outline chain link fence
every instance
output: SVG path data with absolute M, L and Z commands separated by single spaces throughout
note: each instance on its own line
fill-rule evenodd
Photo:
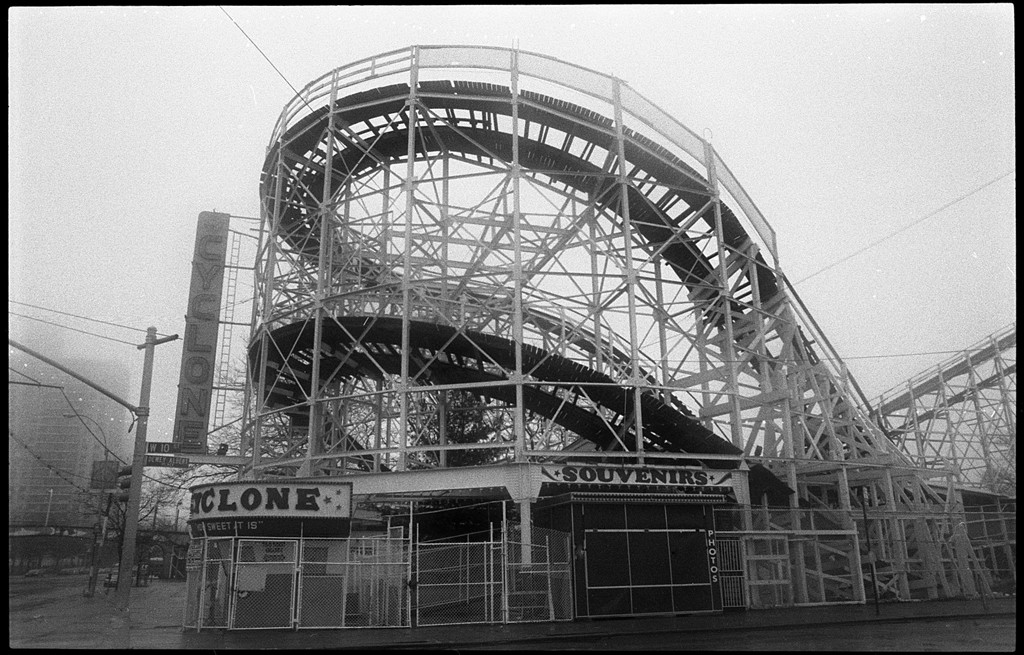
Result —
M 502 550 L 500 542 L 485 541 L 460 543 L 421 543 L 416 546 L 416 582 L 415 586 L 417 625 L 434 625 L 500 622 L 502 615 L 502 593 L 503 583 Z
M 229 622 L 230 582 L 233 565 L 233 554 L 232 539 L 205 539 L 205 555 L 197 572 L 200 578 L 197 602 L 198 613 L 197 628 L 227 628 Z
M 508 623 L 571 620 L 573 603 L 569 535 L 561 532 L 534 527 L 531 543 L 523 543 L 520 526 L 511 526 L 499 539 L 493 537 L 487 541 L 419 543 L 416 552 L 416 626 L 482 623 Z
M 187 629 L 198 629 L 200 626 L 199 622 L 202 590 L 203 586 L 203 572 L 205 557 L 206 539 L 195 538 L 191 541 L 188 549 L 185 567 L 186 571 L 186 583 L 185 604 L 183 616 L 183 627 Z
M 246 629 L 290 628 L 293 624 L 294 608 L 294 592 L 297 545 L 296 540 L 272 540 L 240 539 L 238 543 L 238 553 L 235 570 L 231 628 Z
M 741 585 L 746 608 L 767 608 L 811 604 L 861 603 L 876 596 L 883 601 L 924 600 L 942 598 L 972 598 L 1015 593 L 1015 512 L 969 509 L 963 514 L 938 511 L 929 513 L 901 514 L 881 508 L 870 508 L 865 518 L 864 510 L 744 507 L 715 508 L 720 540 L 736 543 L 743 560 L 736 570 L 723 570 L 723 600 L 726 607 L 738 606 Z M 722 545 L 723 556 L 728 560 L 728 546 Z
M 307 539 L 302 542 L 298 626 L 302 628 L 403 627 L 407 624 L 408 543 L 403 539 L 373 538 L 366 537 L 347 539 Z
M 436 625 L 571 620 L 573 603 L 569 534 L 534 527 L 531 543 L 524 543 L 517 525 L 484 541 L 419 543 L 414 550 L 399 529 L 386 537 L 339 539 L 283 539 L 211 538 L 194 540 L 190 548 L 184 625 L 188 628 L 271 629 L 293 628 L 405 627 L 415 617 L 415 625 Z
M 508 537 L 507 588 L 508 622 L 531 622 L 572 620 L 572 587 L 569 535 L 558 531 L 532 526 L 531 544 L 524 543 L 521 526 L 511 526 Z

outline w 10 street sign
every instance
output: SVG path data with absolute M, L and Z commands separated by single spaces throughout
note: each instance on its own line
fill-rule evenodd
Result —
M 175 456 L 175 454 L 180 452 L 180 444 L 168 442 L 147 442 L 147 452 L 145 466 L 155 466 L 166 467 L 185 468 L 189 465 L 189 461 L 188 457 Z
M 163 467 L 186 468 L 189 466 L 189 458 L 185 457 L 169 455 L 159 455 L 147 454 L 144 466 L 158 466 Z
M 149 454 L 162 454 L 179 453 L 181 446 L 180 444 L 169 442 L 146 442 L 146 452 Z

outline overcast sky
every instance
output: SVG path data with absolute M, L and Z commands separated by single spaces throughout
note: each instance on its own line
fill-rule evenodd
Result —
M 419 44 L 513 45 L 615 75 L 697 133 L 706 134 L 777 232 L 782 270 L 796 285 L 805 303 L 871 398 L 883 391 L 1016 320 L 1015 135 L 1013 8 L 1010 4 L 900 5 L 859 6 L 497 6 L 276 8 L 227 6 L 229 13 L 296 88 L 341 65 L 388 50 Z M 294 92 L 222 11 L 214 6 L 189 8 L 9 8 L 9 299 L 142 329 L 153 324 L 163 334 L 182 333 L 197 215 L 205 209 L 258 217 L 258 179 L 273 125 Z M 120 362 L 137 391 L 143 356 L 136 348 L 11 315 L 11 335 L 53 356 L 100 356 Z M 158 347 L 149 440 L 170 440 L 181 341 Z M 9 303 L 9 310 L 140 344 L 144 334 Z M 818 271 L 917 221 L 916 225 L 823 272 Z M 92 413 L 121 411 L 113 403 Z M 248 303 L 235 319 L 248 321 Z

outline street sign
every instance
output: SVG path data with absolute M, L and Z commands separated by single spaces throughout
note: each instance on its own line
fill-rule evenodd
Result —
M 177 468 L 187 468 L 189 464 L 189 457 L 181 457 L 147 454 L 144 466 L 172 467 Z
M 156 454 L 160 454 L 177 453 L 181 452 L 181 445 L 176 443 L 168 442 L 146 442 L 147 453 Z

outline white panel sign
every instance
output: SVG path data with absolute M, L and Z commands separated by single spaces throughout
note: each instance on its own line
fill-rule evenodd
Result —
M 191 489 L 191 511 L 190 520 L 205 519 L 287 518 L 316 518 L 333 519 L 350 517 L 352 505 L 352 482 L 312 481 L 299 482 L 232 482 L 198 486 Z
M 199 216 L 192 268 L 192 274 L 185 325 L 185 331 L 173 437 L 173 442 L 180 447 L 181 452 L 206 453 L 212 391 L 215 374 L 215 356 L 218 349 L 218 331 L 228 237 L 229 215 L 203 211 Z
M 561 466 L 545 465 L 542 470 L 544 482 L 562 484 L 635 485 L 659 487 L 710 487 L 723 489 L 732 487 L 731 472 L 718 470 L 651 467 L 636 468 L 583 465 L 574 464 Z

